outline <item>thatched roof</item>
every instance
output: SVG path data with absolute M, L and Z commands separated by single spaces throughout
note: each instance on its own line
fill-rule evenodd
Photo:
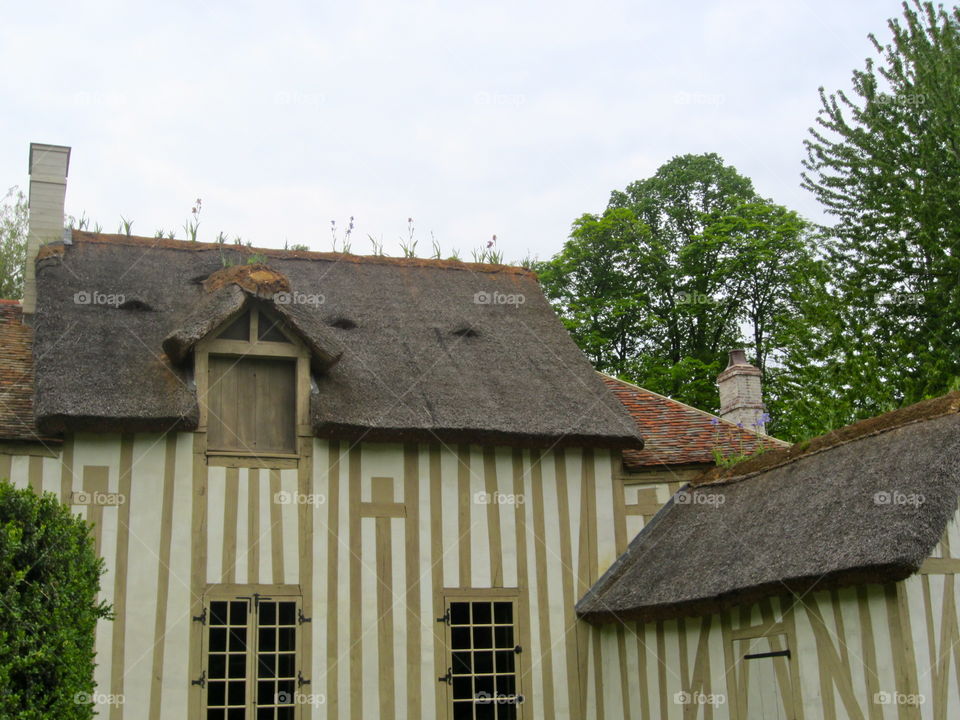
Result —
M 304 340 L 315 356 L 316 387 L 311 410 L 317 435 L 385 440 L 434 440 L 550 446 L 586 444 L 598 447 L 642 447 L 640 437 L 628 414 L 603 385 L 544 299 L 534 274 L 520 268 L 452 262 L 244 248 L 73 231 L 72 244 L 44 246 L 37 262 L 38 306 L 36 317 L 36 420 L 48 433 L 80 429 L 142 431 L 197 427 L 197 400 L 186 360 L 197 338 L 248 299 L 268 303 Z M 238 266 L 256 252 L 267 273 L 251 284 L 225 270 L 221 250 Z M 267 284 L 288 282 L 289 296 L 264 297 Z M 474 302 L 476 297 L 520 298 L 516 304 Z
M 715 452 L 727 458 L 750 454 L 761 448 L 786 447 L 788 443 L 772 437 L 760 434 L 683 403 L 630 383 L 601 373 L 604 382 L 632 416 L 644 440 L 643 450 L 624 450 L 623 465 L 627 471 L 641 471 L 658 468 L 707 464 L 714 465 L 716 461 Z
M 900 580 L 916 572 L 938 542 L 957 507 L 960 479 L 960 394 L 955 393 L 855 424 L 802 445 L 770 451 L 755 460 L 708 473 L 699 483 L 680 490 L 633 540 L 626 551 L 577 605 L 577 612 L 589 621 L 648 620 L 712 612 L 789 590 L 800 592 L 859 583 Z

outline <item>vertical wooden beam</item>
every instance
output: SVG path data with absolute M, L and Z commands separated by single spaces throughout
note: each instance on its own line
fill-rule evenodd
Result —
M 406 510 L 405 528 L 405 537 L 406 587 L 405 596 L 407 631 L 407 718 L 421 718 L 422 699 L 421 694 L 421 632 L 420 587 L 422 570 L 420 566 L 420 511 L 419 492 L 420 488 L 419 465 L 419 447 L 415 444 L 405 444 L 403 451 L 404 455 L 403 466 L 404 502 Z
M 206 435 L 197 432 L 194 436 L 191 512 L 191 616 L 199 616 L 202 612 L 207 569 L 207 538 L 208 508 L 206 446 Z M 200 623 L 190 622 L 190 633 L 189 678 L 194 679 L 200 676 L 202 661 L 202 633 L 203 627 Z M 190 717 L 197 720 L 201 717 L 202 692 L 200 687 L 190 685 Z
M 328 457 L 328 488 L 327 507 L 328 511 L 326 541 L 328 545 L 326 574 L 327 592 L 327 601 L 326 694 L 328 717 L 339 718 L 339 674 L 337 665 L 339 661 L 339 598 L 340 586 L 338 562 L 340 536 L 339 519 L 340 497 L 340 442 L 331 440 L 329 444 Z
M 349 449 L 348 458 L 349 545 L 350 549 L 349 576 L 350 620 L 349 648 L 350 664 L 350 713 L 352 720 L 363 720 L 364 695 L 363 690 L 363 645 L 361 641 L 363 633 L 361 607 L 362 588 L 361 581 L 361 561 L 362 553 L 360 503 L 362 450 L 360 445 L 356 444 Z
M 458 472 L 458 555 L 459 562 L 458 572 L 459 586 L 466 588 L 472 587 L 471 542 L 472 538 L 471 521 L 471 508 L 472 498 L 470 490 L 471 459 L 469 445 L 460 444 L 457 450 Z
M 119 477 L 119 491 L 124 500 L 117 509 L 118 515 L 113 609 L 115 618 L 112 636 L 111 693 L 121 697 L 124 693 L 124 677 L 125 633 L 127 606 L 127 572 L 129 553 L 130 520 L 132 496 L 132 461 L 134 437 L 130 434 L 122 434 L 121 439 Z M 118 703 L 110 706 L 110 720 L 120 720 L 123 716 L 123 703 Z
M 176 475 L 176 461 L 177 433 L 170 432 L 166 437 L 163 477 L 163 493 L 161 506 L 160 543 L 158 551 L 157 600 L 154 634 L 148 720 L 160 720 L 162 705 L 163 672 L 169 588 L 173 519 L 173 500 Z

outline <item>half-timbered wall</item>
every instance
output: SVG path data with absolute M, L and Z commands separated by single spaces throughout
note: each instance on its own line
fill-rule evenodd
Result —
M 96 678 L 99 693 L 125 697 L 123 704 L 97 708 L 103 717 L 199 718 L 203 689 L 190 683 L 202 675 L 204 625 L 199 621 L 210 587 L 299 586 L 306 618 L 300 633 L 304 684 L 299 718 L 447 718 L 450 686 L 437 680 L 450 666 L 443 606 L 453 597 L 505 597 L 515 603 L 522 718 L 589 717 L 583 685 L 602 669 L 598 653 L 602 637 L 574 617 L 574 604 L 616 558 L 616 542 L 614 462 L 610 452 L 572 449 L 543 451 L 473 446 L 358 444 L 302 438 L 299 458 L 256 463 L 248 458 L 207 457 L 202 448 L 203 433 L 166 435 L 79 435 L 67 439 L 59 457 L 0 454 L 0 477 L 56 494 L 93 524 L 98 551 L 107 560 L 101 595 L 116 608 L 116 620 L 98 625 Z
M 299 718 L 447 718 L 449 686 L 438 681 L 449 665 L 445 623 L 438 622 L 450 597 L 504 597 L 516 603 L 522 718 L 728 718 L 883 719 L 960 717 L 960 640 L 957 607 L 960 535 L 956 518 L 919 574 L 902 583 L 775 597 L 754 606 L 705 617 L 595 628 L 573 618 L 573 605 L 629 540 L 629 501 L 608 451 L 536 451 L 470 446 L 358 444 L 304 439 L 300 458 L 251 469 L 249 460 L 207 459 L 193 434 L 115 436 L 76 435 L 57 454 L 0 447 L 0 477 L 57 495 L 93 524 L 96 547 L 108 564 L 101 595 L 116 608 L 116 620 L 98 625 L 96 681 L 103 696 L 123 696 L 125 702 L 98 708 L 102 717 L 200 717 L 201 688 L 190 684 L 201 674 L 203 625 L 195 621 L 210 587 L 298 587 L 308 621 L 300 631 L 305 684 Z

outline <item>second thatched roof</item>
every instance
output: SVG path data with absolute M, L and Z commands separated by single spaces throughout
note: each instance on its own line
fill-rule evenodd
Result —
M 859 583 L 901 580 L 916 572 L 940 540 L 946 526 L 956 511 L 960 481 L 960 392 L 858 423 L 802 445 L 773 450 L 732 468 L 715 470 L 676 494 L 630 544 L 627 550 L 577 604 L 577 614 L 592 622 L 650 620 L 715 612 L 786 591 L 801 592 Z

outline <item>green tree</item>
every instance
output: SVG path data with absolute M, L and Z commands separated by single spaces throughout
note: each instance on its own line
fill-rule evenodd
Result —
M 45 720 L 52 718 L 83 720 L 93 717 L 93 706 L 89 699 L 94 690 L 94 635 L 97 619 L 108 617 L 109 608 L 97 599 L 104 564 L 95 554 L 88 526 L 50 493 L 38 496 L 30 489 L 17 490 L 8 482 L 0 479 L 0 717 L 21 720 Z
M 26 255 L 27 225 L 28 210 L 25 195 L 13 186 L 0 201 L 0 299 L 18 299 L 22 297 L 23 277 Z
M 903 4 L 903 18 L 888 20 L 891 39 L 886 45 L 869 35 L 877 57 L 868 59 L 864 69 L 853 71 L 852 92 L 821 93 L 821 109 L 808 139 L 803 184 L 815 195 L 833 220 L 828 248 L 836 304 L 813 320 L 823 331 L 813 351 L 814 361 L 804 370 L 798 363 L 794 381 L 809 384 L 815 406 L 830 407 L 838 425 L 949 390 L 960 375 L 960 132 L 960 11 L 917 0 Z M 817 380 L 830 377 L 831 386 Z
M 633 380 L 648 388 L 706 409 L 714 409 L 718 401 L 715 378 L 725 365 L 727 351 L 749 339 L 757 365 L 764 369 L 789 339 L 784 333 L 797 313 L 803 284 L 819 275 L 807 224 L 795 213 L 758 196 L 751 182 L 714 154 L 679 156 L 663 166 L 652 176 L 614 193 L 603 215 L 585 215 L 577 220 L 561 253 L 536 267 L 545 291 L 576 340 L 598 369 Z

